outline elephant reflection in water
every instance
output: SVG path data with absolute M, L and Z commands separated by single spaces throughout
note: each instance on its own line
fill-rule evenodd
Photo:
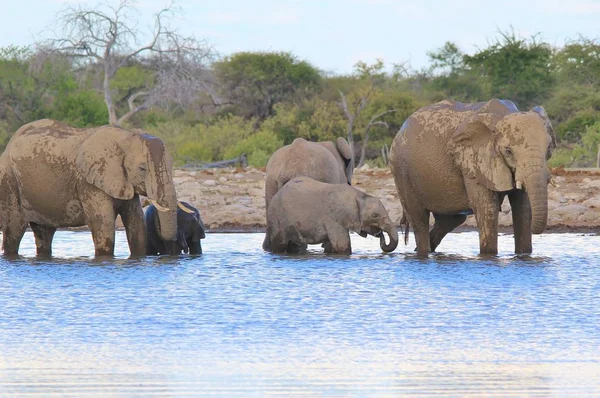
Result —
M 158 210 L 153 204 L 146 209 L 145 218 L 146 231 L 148 239 L 146 249 L 146 255 L 159 255 L 163 254 L 174 255 L 178 255 L 182 253 L 197 254 L 202 254 L 201 239 L 205 239 L 205 227 L 198 210 L 187 202 L 178 202 L 177 217 L 177 229 L 176 240 L 166 240 L 161 237 L 161 225 Z

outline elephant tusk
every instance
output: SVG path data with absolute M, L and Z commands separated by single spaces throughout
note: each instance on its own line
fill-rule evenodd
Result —
M 194 214 L 196 213 L 192 210 L 183 205 L 181 202 L 178 202 L 178 208 L 179 208 L 185 212 L 189 214 Z
M 516 189 L 521 190 L 523 187 L 522 182 L 517 180 L 516 183 Z
M 163 212 L 168 212 L 171 210 L 160 205 L 155 201 L 154 200 L 150 200 L 151 204 L 154 205 L 157 210 Z

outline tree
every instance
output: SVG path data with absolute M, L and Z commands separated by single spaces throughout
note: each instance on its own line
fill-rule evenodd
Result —
M 137 27 L 139 22 L 133 17 L 135 0 L 121 0 L 116 7 L 106 5 L 95 8 L 87 8 L 81 5 L 66 8 L 59 21 L 62 28 L 55 39 L 40 44 L 40 48 L 50 52 L 56 51 L 75 59 L 81 68 L 100 68 L 102 75 L 102 84 L 100 89 L 104 96 L 110 125 L 121 125 L 137 113 L 154 105 L 189 102 L 196 100 L 200 92 L 211 91 L 206 78 L 204 64 L 212 55 L 212 50 L 206 43 L 193 37 L 186 37 L 169 28 L 168 19 L 175 11 L 173 4 L 169 4 L 154 15 L 154 27 L 146 44 L 139 45 L 144 35 Z M 151 78 L 129 92 L 125 99 L 128 107 L 126 111 L 118 110 L 114 97 L 116 88 L 111 84 L 123 68 L 141 65 L 151 71 Z
M 472 69 L 482 80 L 488 91 L 489 96 L 509 99 L 515 102 L 519 107 L 524 108 L 543 102 L 550 94 L 554 85 L 554 76 L 551 69 L 551 64 L 553 52 L 551 47 L 547 43 L 539 42 L 535 35 L 528 40 L 516 37 L 514 32 L 506 33 L 500 31 L 500 37 L 495 43 L 471 56 L 465 54 L 464 58 L 466 66 Z
M 569 42 L 555 54 L 553 61 L 557 72 L 559 82 L 563 83 L 594 87 L 600 86 L 600 44 L 595 40 L 587 39 L 581 35 L 577 40 Z
M 446 42 L 443 47 L 435 51 L 431 51 L 427 53 L 430 60 L 430 68 L 427 74 L 430 75 L 430 85 L 434 92 L 434 97 L 440 97 L 433 99 L 452 99 L 465 102 L 475 102 L 483 99 L 484 96 L 482 87 L 473 71 L 468 68 L 465 63 L 465 55 L 453 42 Z M 437 96 L 437 92 L 442 95 Z
M 319 88 L 321 81 L 321 77 L 319 71 L 306 61 L 300 61 L 289 52 L 240 52 L 227 57 L 213 66 L 223 96 L 236 106 L 241 115 L 248 118 L 256 118 L 258 123 L 275 114 L 275 105 L 284 101 L 301 101 Z

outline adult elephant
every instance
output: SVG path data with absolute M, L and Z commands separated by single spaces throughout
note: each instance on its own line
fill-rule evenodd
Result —
M 532 251 L 531 234 L 544 232 L 547 220 L 547 186 L 550 178 L 547 162 L 555 145 L 555 136 L 548 117 L 543 108 L 538 106 L 527 112 L 520 112 L 512 101 L 493 99 L 487 102 L 468 104 L 452 101 L 444 101 L 421 108 L 408 118 L 393 141 L 390 157 L 390 164 L 399 196 L 409 223 L 413 226 L 418 253 L 423 255 L 435 250 L 445 235 L 464 222 L 468 214 L 475 214 L 480 237 L 480 253 L 485 254 L 497 254 L 498 215 L 503 198 L 509 196 L 512 212 L 516 253 L 528 253 Z M 430 234 L 429 227 L 430 212 L 434 214 L 435 224 Z
M 3 234 L 3 249 L 5 254 L 17 254 L 21 239 L 29 223 L 35 236 L 38 255 L 50 255 L 53 236 L 58 227 L 74 227 L 88 225 L 91 231 L 97 256 L 114 255 L 115 227 L 116 216 L 120 215 L 124 224 L 131 254 L 144 256 L 146 239 L 142 208 L 139 195 L 147 196 L 155 205 L 159 211 L 162 238 L 169 241 L 175 239 L 177 201 L 172 176 L 171 160 L 162 141 L 150 135 L 107 126 L 88 129 L 77 129 L 52 120 L 44 119 L 24 125 L 12 137 L 0 159 L 0 216 Z
M 311 142 L 301 138 L 297 138 L 289 145 L 283 147 L 274 152 L 267 164 L 266 169 L 265 192 L 266 212 L 272 198 L 287 182 L 296 177 L 305 176 L 321 182 L 336 184 L 351 184 L 354 167 L 354 159 L 352 150 L 345 138 L 338 137 L 335 143 L 330 141 L 322 142 Z M 269 247 L 269 239 L 267 234 L 262 246 L 266 251 Z
M 294 253 L 305 251 L 307 244 L 322 244 L 326 253 L 335 253 L 352 254 L 349 231 L 353 231 L 365 237 L 369 234 L 380 238 L 380 248 L 387 253 L 395 250 L 398 244 L 398 234 L 385 208 L 380 200 L 346 184 L 331 184 L 319 182 L 307 177 L 299 177 L 291 180 L 274 196 L 267 212 L 267 234 L 270 238 L 271 245 L 269 251 L 277 253 L 283 252 Z M 389 243 L 385 242 L 384 231 L 389 237 Z
M 178 202 L 177 217 L 177 229 L 176 240 L 167 241 L 161 238 L 161 226 L 159 218 L 160 213 L 154 205 L 148 206 L 145 213 L 145 221 L 147 238 L 146 255 L 159 255 L 163 254 L 174 255 L 178 255 L 182 252 L 194 255 L 202 254 L 201 239 L 205 239 L 205 227 L 198 210 L 193 206 L 186 202 Z

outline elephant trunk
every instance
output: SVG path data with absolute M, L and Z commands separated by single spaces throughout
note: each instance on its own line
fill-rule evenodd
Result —
M 392 252 L 397 248 L 399 241 L 397 230 L 395 226 L 390 222 L 389 222 L 383 231 L 386 232 L 389 236 L 389 240 L 390 240 L 389 244 L 386 244 L 385 237 L 383 232 L 380 235 L 380 245 L 381 249 L 385 252 Z
M 161 238 L 166 241 L 172 241 L 176 239 L 177 227 L 177 215 L 178 203 L 175 189 L 171 178 L 167 175 L 165 183 L 158 183 L 155 193 L 156 197 L 151 196 L 149 191 L 149 198 L 152 204 L 156 207 L 160 226 L 159 230 Z
M 160 226 L 160 235 L 163 240 L 168 241 L 172 241 L 176 239 L 177 227 L 177 202 L 176 195 L 173 188 L 173 192 L 168 198 L 158 201 L 166 205 L 166 207 L 162 205 L 156 206 L 159 203 L 155 203 L 155 207 L 157 207 Z
M 531 207 L 532 215 L 532 220 L 531 229 L 533 234 L 541 234 L 546 228 L 548 212 L 548 203 L 547 199 L 548 193 L 547 187 L 549 179 L 547 167 L 544 166 L 540 167 L 536 167 L 536 169 L 524 176 L 522 183 L 528 195 Z

